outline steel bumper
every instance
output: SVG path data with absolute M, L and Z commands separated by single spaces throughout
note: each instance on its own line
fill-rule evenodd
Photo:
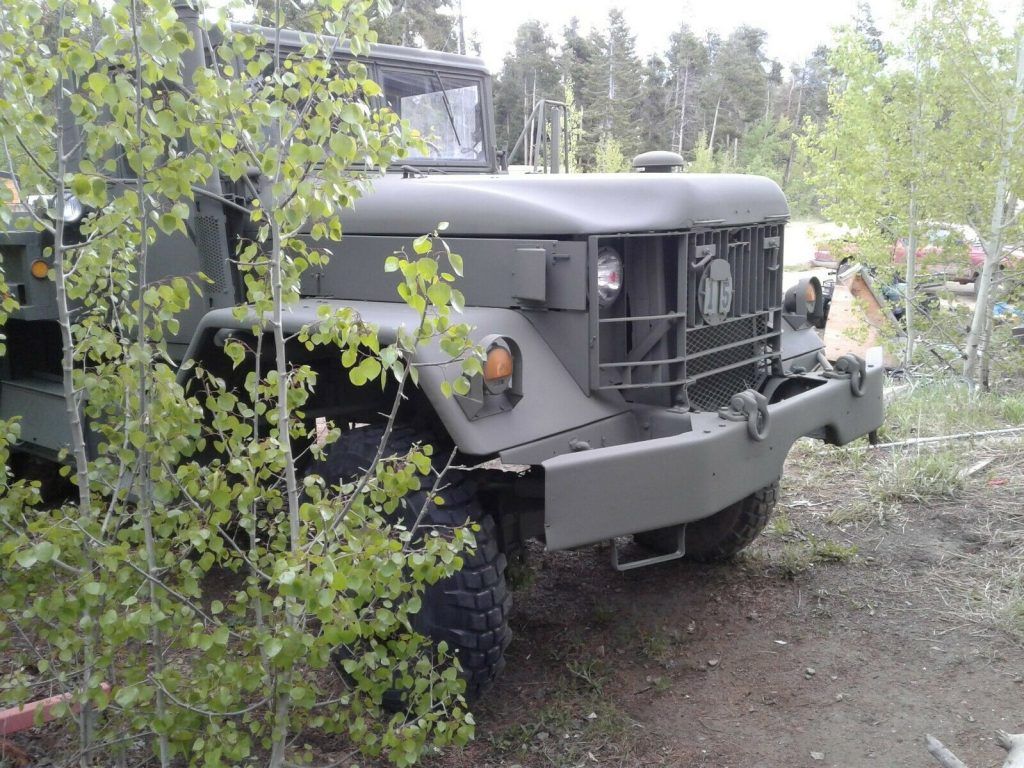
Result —
M 768 406 L 768 428 L 762 439 L 755 439 L 749 424 L 709 412 L 692 414 L 692 430 L 677 435 L 558 456 L 543 462 L 545 485 L 545 528 L 547 548 L 556 550 L 598 542 L 620 536 L 697 520 L 711 515 L 779 478 L 790 447 L 799 437 L 810 436 L 841 446 L 880 427 L 883 420 L 883 366 L 879 364 L 866 366 L 862 380 L 811 375 L 796 377 L 809 389 Z

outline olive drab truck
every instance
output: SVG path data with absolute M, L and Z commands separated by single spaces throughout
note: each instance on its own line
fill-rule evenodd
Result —
M 478 523 L 477 548 L 461 572 L 427 590 L 417 628 L 458 652 L 471 695 L 481 692 L 501 669 L 510 635 L 506 564 L 531 539 L 557 551 L 610 540 L 613 566 L 623 570 L 684 557 L 704 560 L 729 558 L 758 536 L 774 506 L 784 460 L 794 442 L 805 435 L 839 445 L 870 433 L 882 423 L 882 364 L 850 355 L 829 364 L 816 331 L 823 315 L 821 287 L 813 277 L 784 292 L 783 268 L 788 202 L 775 182 L 756 176 L 681 173 L 679 156 L 655 151 L 636 158 L 634 172 L 621 174 L 511 173 L 496 147 L 490 77 L 480 59 L 376 44 L 365 59 L 385 103 L 430 140 L 380 179 L 343 217 L 344 238 L 330 244 L 330 263 L 303 275 L 303 299 L 286 314 L 286 335 L 316 321 L 320 307 L 351 307 L 388 342 L 417 319 L 396 293 L 396 277 L 383 269 L 385 258 L 446 220 L 445 242 L 464 259 L 464 318 L 487 359 L 466 396 L 443 397 L 440 382 L 459 373 L 440 350 L 427 346 L 416 351 L 420 380 L 400 410 L 390 443 L 396 452 L 422 441 L 457 448 L 461 467 L 448 481 L 446 504 L 428 510 L 435 524 Z M 4 273 L 21 306 L 6 326 L 8 353 L 0 365 L 0 416 L 22 418 L 22 451 L 54 457 L 68 442 L 53 284 L 46 277 L 46 234 L 11 231 L 0 236 Z M 230 256 L 249 225 L 237 211 L 208 196 L 197 198 L 189 235 L 162 236 L 150 251 L 150 279 L 202 271 L 211 279 L 168 347 L 178 359 L 192 359 L 230 382 L 243 379 L 222 351 L 226 338 L 252 334 L 232 311 L 244 295 Z M 318 383 L 306 412 L 347 426 L 315 470 L 337 483 L 373 459 L 393 388 L 353 387 L 335 355 L 310 353 L 296 345 L 293 355 L 316 370 Z M 533 144 L 546 148 L 549 170 L 560 171 L 560 105 L 550 104 Z M 285 31 L 278 40 L 284 50 L 298 49 L 300 36 Z M 225 194 L 251 194 L 223 179 L 210 180 Z M 63 206 L 73 237 L 75 206 Z M 199 45 L 196 66 L 211 52 Z

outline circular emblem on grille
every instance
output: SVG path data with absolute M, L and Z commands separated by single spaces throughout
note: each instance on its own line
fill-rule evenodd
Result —
M 714 259 L 708 263 L 701 276 L 698 288 L 698 302 L 701 315 L 708 324 L 718 324 L 726 320 L 732 305 L 733 289 L 731 268 L 729 262 L 724 259 Z

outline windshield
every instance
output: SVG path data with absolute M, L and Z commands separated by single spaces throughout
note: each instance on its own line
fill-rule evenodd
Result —
M 483 124 L 480 85 L 477 80 L 429 71 L 410 71 L 382 68 L 380 82 L 388 106 L 418 132 L 426 145 L 422 151 L 411 149 L 407 160 L 417 160 L 478 164 L 486 159 L 483 144 Z

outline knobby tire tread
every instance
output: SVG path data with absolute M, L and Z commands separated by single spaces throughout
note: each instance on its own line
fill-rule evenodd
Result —
M 497 526 L 493 516 L 483 511 L 477 499 L 476 484 L 468 473 L 451 469 L 445 476 L 440 493 L 444 503 L 440 506 L 430 502 L 420 525 L 455 528 L 471 521 L 477 524 L 475 552 L 463 554 L 464 568 L 451 576 L 425 588 L 420 611 L 410 618 L 414 629 L 437 643 L 444 641 L 460 661 L 468 699 L 478 699 L 505 667 L 504 652 L 513 638 L 508 622 L 512 600 L 505 578 L 506 558 L 499 548 Z M 329 449 L 324 459 L 311 469 L 330 483 L 358 478 L 376 455 L 384 432 L 384 426 L 371 425 L 345 432 Z M 428 431 L 408 425 L 395 425 L 389 438 L 384 457 L 406 453 L 416 444 L 434 445 L 433 463 L 436 470 L 443 468 L 448 452 L 444 442 Z M 407 496 L 399 513 L 409 525 L 416 521 L 434 479 L 425 477 L 423 489 Z

